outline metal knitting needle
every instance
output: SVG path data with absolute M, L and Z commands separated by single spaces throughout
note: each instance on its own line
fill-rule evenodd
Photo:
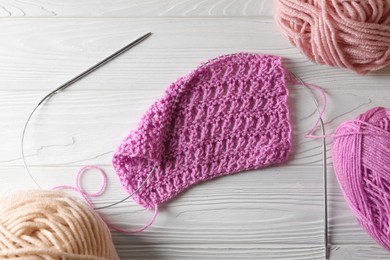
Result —
M 327 167 L 326 146 L 326 142 L 325 138 L 322 139 L 323 153 L 323 189 L 324 195 L 323 193 L 324 207 L 324 238 L 325 256 L 325 260 L 329 259 L 328 237 L 328 209 L 327 188 Z M 325 136 L 325 130 L 322 118 L 320 118 L 320 122 L 322 131 L 322 135 Z M 317 110 L 318 108 L 318 103 L 317 105 Z
M 58 92 L 65 89 L 83 78 L 104 65 L 116 58 L 133 47 L 137 45 L 143 41 L 147 38 L 153 33 L 149 32 L 132 42 L 122 48 L 109 56 L 88 69 L 71 79 L 52 91 L 41 99 L 39 103 L 35 107 L 30 114 L 25 123 L 22 134 L 21 143 L 21 154 L 24 166 L 31 178 L 38 187 L 42 188 L 37 182 L 32 175 L 26 162 L 24 150 L 24 142 L 26 130 L 29 123 L 34 113 L 42 103 Z M 155 168 L 150 172 L 152 173 Z
M 324 210 L 323 214 L 324 228 L 324 239 L 325 259 L 328 260 L 329 258 L 328 236 L 328 211 L 327 190 L 327 156 L 326 141 L 325 137 L 323 138 L 322 139 L 322 158 L 323 166 L 322 164 L 323 184 L 323 194 Z M 322 117 L 320 117 L 319 120 L 321 128 L 321 132 L 324 137 L 326 134 L 324 125 Z M 313 99 L 317 110 L 320 114 L 320 110 L 319 105 L 313 94 Z
M 149 32 L 117 51 L 98 63 L 73 78 L 57 88 L 50 93 L 41 100 L 38 104 L 38 106 L 42 103 L 48 98 L 58 92 L 68 87 L 86 76 L 109 62 L 122 54 L 133 47 L 137 45 L 143 41 L 151 35 L 151 32 Z
M 329 259 L 328 237 L 328 211 L 327 190 L 327 171 L 326 142 L 325 138 L 322 138 L 322 146 L 323 150 L 322 157 L 323 165 L 322 169 L 323 177 L 323 192 L 324 210 L 323 215 L 324 213 L 323 219 L 324 217 L 324 233 L 323 231 L 324 237 L 325 258 L 327 260 Z M 320 122 L 322 135 L 325 136 L 325 130 L 323 121 L 321 117 L 320 118 Z M 319 111 L 319 106 L 316 100 L 315 101 L 317 107 L 317 111 Z
M 322 149 L 323 147 L 322 159 L 323 165 L 322 163 L 323 183 L 323 191 L 324 211 L 323 215 L 324 227 L 324 241 L 325 259 L 327 260 L 329 259 L 328 236 L 328 211 L 327 188 L 327 157 L 326 155 L 327 151 L 326 146 L 326 142 L 325 138 L 322 138 Z M 298 77 L 293 74 L 292 74 L 300 83 L 303 86 L 309 91 L 314 102 L 318 113 L 321 114 L 320 108 L 318 103 L 314 95 L 309 87 L 306 87 L 306 84 Z M 325 136 L 326 134 L 324 125 L 322 117 L 320 117 L 319 120 L 321 128 L 322 135 Z

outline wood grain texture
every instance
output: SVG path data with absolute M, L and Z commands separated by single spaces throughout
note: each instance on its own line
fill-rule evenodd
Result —
M 266 16 L 272 15 L 273 3 L 269 0 L 171 0 L 113 0 L 109 1 L 99 0 L 84 0 L 82 1 L 74 0 L 0 0 L 0 16 L 7 17 L 81 17 L 87 16 L 90 17 L 106 17 L 165 16 Z
M 119 91 L 110 89 L 106 91 L 84 89 L 85 85 L 81 84 L 54 97 L 39 109 L 31 121 L 25 139 L 27 162 L 32 165 L 60 165 L 64 166 L 92 164 L 110 165 L 112 154 L 123 138 L 127 135 L 130 130 L 135 128 L 142 115 L 161 94 L 166 86 L 162 86 L 157 90 Z M 3 111 L 0 115 L 1 122 L 8 122 L 7 126 L 0 129 L 3 151 L 0 160 L 0 166 L 21 166 L 20 147 L 20 138 L 21 132 L 14 129 L 22 129 L 28 114 L 45 92 L 25 90 L 26 91 L 0 91 L 0 110 Z M 294 149 L 288 164 L 304 166 L 309 165 L 321 165 L 321 145 L 319 141 L 305 139 L 304 135 L 313 125 L 317 116 L 311 95 L 300 86 L 290 88 L 290 113 L 293 124 L 293 139 Z M 359 89 L 354 91 L 336 88 L 328 90 L 330 108 L 326 114 L 326 127 L 328 132 L 333 131 L 335 127 L 345 120 L 350 119 L 374 106 L 386 105 L 390 97 L 390 92 Z M 337 110 L 330 109 L 337 106 Z
M 329 89 L 340 88 L 350 90 L 354 88 L 388 90 L 390 69 L 381 70 L 366 76 L 357 75 L 348 71 L 314 64 L 309 61 L 281 35 L 272 18 L 227 18 L 90 18 L 86 19 L 50 18 L 1 19 L 0 42 L 0 89 L 24 90 L 29 89 L 49 91 L 60 84 L 147 32 L 154 32 L 152 37 L 87 78 L 82 81 L 89 85 L 86 90 L 96 89 L 105 90 L 151 90 L 162 89 L 179 76 L 188 72 L 201 62 L 212 58 L 218 55 L 243 51 L 279 55 L 283 56 L 285 66 L 304 79 Z
M 159 257 L 170 259 L 234 259 L 240 256 L 244 259 L 323 259 L 322 228 L 322 200 L 321 167 L 306 166 L 303 172 L 302 167 L 282 166 L 228 176 L 197 185 L 182 194 L 176 199 L 163 206 L 152 228 L 136 236 L 130 237 L 114 232 L 114 240 L 123 259 L 154 259 Z M 330 234 L 332 245 L 332 259 L 366 259 L 370 253 L 375 260 L 385 256 L 387 252 L 378 246 L 361 230 L 344 201 L 332 171 L 330 171 L 329 190 L 329 214 Z M 114 223 L 128 229 L 141 226 L 151 216 L 151 212 L 142 209 L 131 200 L 101 212 Z M 31 172 L 38 183 L 47 188 L 62 184 L 74 185 L 74 177 L 78 167 L 47 167 L 37 166 L 31 168 Z M 3 193 L 34 186 L 23 167 L 2 167 L 2 175 L 0 175 L 0 188 Z M 104 167 L 110 177 L 107 192 L 101 197 L 94 200 L 96 206 L 103 206 L 125 197 L 111 168 Z M 83 187 L 89 191 L 96 190 L 101 183 L 92 170 L 82 179 Z M 16 179 L 26 179 L 21 183 L 14 182 Z
M 284 66 L 307 81 L 323 87 L 327 93 L 329 105 L 325 116 L 326 128 L 329 134 L 343 121 L 352 118 L 374 106 L 390 106 L 390 68 L 364 76 L 356 75 L 350 72 L 311 63 L 281 35 L 273 20 L 271 0 L 195 1 L 191 0 L 97 1 L 0 0 L 0 16 L 15 16 L 0 19 L 0 144 L 0 194 L 36 187 L 23 167 L 20 155 L 20 137 L 23 125 L 30 111 L 46 93 L 144 33 L 152 30 L 153 36 L 132 50 L 46 102 L 33 117 L 26 136 L 26 157 L 32 173 L 39 184 L 45 188 L 63 184 L 73 185 L 75 173 L 80 166 L 93 163 L 102 166 L 110 176 L 106 194 L 93 200 L 99 207 L 126 197 L 110 165 L 112 153 L 128 132 L 136 126 L 141 116 L 172 81 L 193 69 L 201 62 L 222 54 L 244 51 L 282 55 Z M 293 129 L 293 152 L 288 162 L 282 166 L 228 176 L 197 185 L 163 206 L 154 225 L 143 233 L 130 238 L 114 231 L 114 240 L 122 259 L 300 259 L 323 259 L 321 145 L 319 141 L 305 139 L 304 135 L 312 126 L 316 118 L 315 106 L 308 91 L 299 86 L 289 86 L 290 92 L 289 104 Z M 373 242 L 359 226 L 345 203 L 332 171 L 329 152 L 329 218 L 332 260 L 353 259 L 389 259 L 389 254 Z M 116 224 L 130 229 L 143 225 L 151 215 L 130 200 L 120 205 L 102 212 Z M 100 184 L 100 179 L 91 171 L 83 179 L 86 189 L 95 190 Z
M 302 167 L 286 166 L 280 166 L 271 168 L 232 175 L 199 184 L 183 193 L 177 198 L 167 203 L 161 207 L 158 217 L 152 228 L 145 232 L 140 234 L 136 237 L 155 244 L 229 244 L 282 244 L 322 246 L 322 214 L 323 208 L 321 167 L 315 166 L 306 167 L 302 172 Z M 331 208 L 329 219 L 331 239 L 333 245 L 361 244 L 375 245 L 370 239 L 360 228 L 344 202 L 332 171 L 330 171 L 329 190 L 329 201 Z M 130 200 L 122 204 L 102 211 L 115 223 L 130 229 L 143 224 L 151 216 L 151 212 L 146 211 Z M 63 184 L 72 185 L 76 184 L 74 178 L 78 167 L 51 167 L 35 166 L 30 169 L 35 180 L 44 188 L 49 188 Z M 23 167 L 2 167 L 3 173 L 0 177 L 0 187 L 3 192 L 8 192 L 34 186 L 27 173 Z M 127 195 L 121 188 L 118 179 L 111 167 L 105 166 L 109 179 L 109 185 L 106 193 L 102 196 L 93 200 L 97 206 L 103 206 L 121 199 Z M 100 179 L 95 171 L 88 171 L 82 180 L 83 187 L 89 191 L 97 190 L 100 186 Z M 12 183 L 16 178 L 26 179 L 26 183 Z
M 157 245 L 154 247 L 148 244 L 138 245 L 131 245 L 125 240 L 122 247 L 120 241 L 116 240 L 117 247 L 120 248 L 120 256 L 124 259 L 132 257 L 136 259 L 162 259 L 166 260 L 187 259 L 227 259 L 231 260 L 240 259 L 251 259 L 255 260 L 259 259 L 280 260 L 320 260 L 324 259 L 323 250 L 320 246 L 304 246 L 306 245 L 294 246 L 281 244 L 275 245 L 251 244 L 240 245 L 234 244 L 229 247 L 213 244 L 212 246 L 208 245 L 198 245 L 194 246 L 190 244 L 186 245 L 179 245 L 174 247 L 167 245 Z M 388 252 L 376 247 L 370 246 L 331 246 L 331 259 L 356 260 L 379 260 L 388 259 Z M 153 247 L 153 250 L 149 249 Z

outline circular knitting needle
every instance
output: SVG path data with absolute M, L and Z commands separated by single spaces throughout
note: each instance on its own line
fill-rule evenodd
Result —
M 325 259 L 328 260 L 329 258 L 328 237 L 328 212 L 327 191 L 327 156 L 326 141 L 325 136 L 326 134 L 324 125 L 322 117 L 319 117 L 319 124 L 320 122 L 322 136 L 324 136 L 324 138 L 322 138 L 322 163 L 323 185 L 323 194 L 324 210 L 323 214 L 324 228 L 324 239 Z M 313 94 L 311 93 L 313 99 L 316 106 L 316 108 L 319 114 L 321 114 L 320 108 L 318 103 Z
M 324 241 L 325 259 L 327 260 L 329 259 L 328 236 L 328 212 L 327 189 L 327 157 L 326 155 L 327 153 L 325 136 L 326 134 L 325 129 L 322 117 L 320 115 L 319 120 L 319 122 L 321 127 L 321 131 L 322 135 L 325 138 L 322 138 L 322 163 L 323 185 L 323 192 L 324 210 L 323 214 L 324 227 L 323 225 L 324 230 L 323 235 L 324 233 Z M 320 107 L 317 100 L 312 92 L 310 87 L 303 81 L 298 77 L 293 74 L 292 74 L 295 78 L 297 80 L 301 83 L 300 84 L 308 89 L 313 100 L 315 104 L 317 112 L 321 115 Z
M 63 90 L 80 80 L 91 73 L 119 56 L 133 47 L 137 45 L 143 41 L 147 38 L 153 33 L 149 32 L 132 42 L 117 51 L 104 59 L 73 78 L 58 87 L 43 97 L 40 101 L 31 112 L 26 121 L 23 130 L 21 140 L 21 155 L 24 166 L 28 173 L 30 177 L 37 186 L 42 189 L 42 188 L 35 179 L 31 173 L 27 164 L 24 151 L 24 143 L 26 130 L 31 119 L 33 115 L 38 108 L 42 103 L 50 98 L 50 97 Z M 141 188 L 143 187 L 153 172 L 155 168 L 153 168 L 147 177 L 144 181 L 140 186 L 134 193 L 129 196 L 131 196 Z M 128 198 L 128 197 L 119 202 L 111 204 L 107 206 L 100 208 L 106 208 L 118 204 Z

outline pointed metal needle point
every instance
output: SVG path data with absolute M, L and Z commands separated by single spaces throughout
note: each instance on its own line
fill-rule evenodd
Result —
M 152 34 L 151 31 L 132 42 L 117 51 L 104 59 L 78 75 L 66 82 L 51 92 L 42 99 L 38 104 L 38 106 L 42 103 L 48 98 L 58 92 L 68 87 L 91 73 L 119 56 L 128 50 L 137 45 L 149 37 Z
M 26 162 L 24 150 L 24 143 L 26 130 L 29 123 L 34 113 L 42 103 L 58 92 L 70 86 L 83 78 L 91 73 L 119 56 L 133 47 L 137 45 L 149 37 L 153 33 L 149 32 L 130 43 L 109 56 L 99 62 L 73 78 L 58 87 L 43 97 L 40 101 L 31 112 L 26 121 L 23 128 L 21 142 L 21 155 L 24 166 L 26 170 L 35 184 L 40 188 L 42 188 L 38 183 L 33 177 Z

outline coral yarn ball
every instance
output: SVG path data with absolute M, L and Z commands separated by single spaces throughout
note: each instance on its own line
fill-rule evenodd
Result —
M 107 226 L 97 214 L 84 202 L 71 196 L 66 193 L 58 191 L 32 190 L 20 192 L 0 198 L 0 258 L 39 259 L 78 259 L 101 260 L 111 259 L 115 260 L 119 258 L 114 247 L 110 231 Z
M 344 68 L 363 74 L 380 69 L 390 64 L 390 0 L 277 0 L 276 19 L 285 34 L 293 45 L 297 47 L 311 60 L 317 63 Z

